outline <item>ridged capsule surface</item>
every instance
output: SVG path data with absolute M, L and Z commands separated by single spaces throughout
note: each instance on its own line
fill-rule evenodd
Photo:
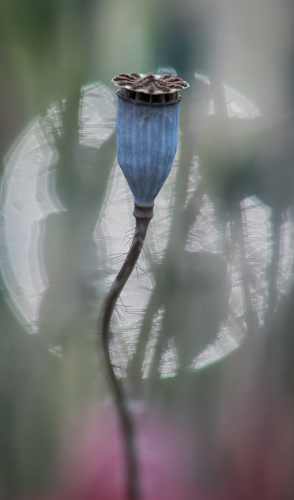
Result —
M 136 204 L 143 207 L 149 207 L 154 205 L 154 200 L 162 187 L 170 172 L 176 152 L 178 143 L 179 102 L 166 105 L 151 105 L 132 102 L 118 96 L 118 106 L 116 126 L 117 142 L 117 154 L 118 162 L 124 174 L 135 199 Z

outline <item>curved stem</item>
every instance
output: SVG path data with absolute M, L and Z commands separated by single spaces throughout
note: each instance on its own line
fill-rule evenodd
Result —
M 141 213 L 142 217 L 138 216 L 134 213 L 136 220 L 136 228 L 132 244 L 124 263 L 106 297 L 101 312 L 99 324 L 99 331 L 101 329 L 104 354 L 111 382 L 117 408 L 121 422 L 122 429 L 125 445 L 126 468 L 128 495 L 128 500 L 139 500 L 140 496 L 138 462 L 137 458 L 134 427 L 131 412 L 128 406 L 126 393 L 121 380 L 116 377 L 111 360 L 109 348 L 110 338 L 110 334 L 109 327 L 112 314 L 119 296 L 134 268 L 142 249 L 144 240 L 151 217 L 146 212 L 147 218 L 142 210 Z

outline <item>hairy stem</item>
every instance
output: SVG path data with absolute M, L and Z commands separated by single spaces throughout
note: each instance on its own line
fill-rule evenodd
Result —
M 111 360 L 109 351 L 110 335 L 109 327 L 112 314 L 119 296 L 134 268 L 142 249 L 148 226 L 152 216 L 152 211 L 146 210 L 146 216 L 142 208 L 139 213 L 144 217 L 136 215 L 136 205 L 134 215 L 136 219 L 136 227 L 134 236 L 131 247 L 123 265 L 109 291 L 104 302 L 99 320 L 99 331 L 101 331 L 105 359 L 110 377 L 116 405 L 119 415 L 121 423 L 125 447 L 127 484 L 128 492 L 128 500 L 139 500 L 141 496 L 140 494 L 139 475 L 134 426 L 131 412 L 129 408 L 126 393 L 122 382 L 115 374 Z

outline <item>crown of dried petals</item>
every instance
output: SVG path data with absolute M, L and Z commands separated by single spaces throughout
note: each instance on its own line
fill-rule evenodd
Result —
M 134 91 L 147 94 L 170 94 L 189 87 L 189 84 L 181 78 L 170 74 L 164 74 L 160 75 L 149 73 L 147 75 L 136 73 L 125 74 L 127 73 L 121 73 L 113 78 L 112 81 L 117 87 L 124 88 L 128 90 Z

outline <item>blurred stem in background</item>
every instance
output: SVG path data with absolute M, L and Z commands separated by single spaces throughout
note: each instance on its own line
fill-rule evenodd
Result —
M 63 134 L 55 146 L 59 154 L 58 175 L 56 181 L 58 194 L 66 210 L 64 214 L 46 219 L 45 258 L 50 286 L 47 292 L 48 297 L 54 298 L 52 306 L 41 312 L 40 322 L 43 326 L 37 335 L 29 336 L 7 308 L 5 302 L 1 300 L 1 341 L 0 438 L 1 444 L 0 489 L 3 494 L 52 483 L 52 460 L 55 454 L 65 407 L 70 414 L 72 405 L 69 401 L 79 400 L 97 373 L 96 356 L 84 339 L 85 331 L 89 330 L 83 306 L 79 306 L 76 312 L 76 319 L 70 318 L 70 324 L 61 325 L 57 323 L 57 332 L 47 323 L 51 314 L 58 318 L 58 309 L 64 313 L 70 296 L 78 293 L 78 276 L 80 272 L 82 245 L 86 246 L 91 237 L 110 171 L 108 146 L 103 148 L 91 159 L 93 183 L 89 182 L 86 191 L 80 188 L 82 169 L 81 164 L 89 163 L 82 148 L 78 152 L 79 114 L 81 87 L 93 77 L 93 14 L 98 7 L 95 1 L 29 1 L 3 1 L 0 5 L 1 84 L 0 153 L 4 155 L 23 127 L 39 113 L 44 115 L 53 103 L 58 103 L 64 110 L 62 118 Z M 62 362 L 59 356 L 48 355 L 50 346 L 67 343 Z M 63 287 L 54 278 L 58 268 L 63 272 Z M 94 170 L 100 163 L 104 166 L 98 178 Z M 95 368 L 91 372 L 91 352 L 93 352 Z M 55 268 L 47 267 L 52 257 L 55 261 Z M 92 205 L 85 208 L 85 195 L 87 200 Z M 70 343 L 66 339 L 66 331 L 71 338 Z

